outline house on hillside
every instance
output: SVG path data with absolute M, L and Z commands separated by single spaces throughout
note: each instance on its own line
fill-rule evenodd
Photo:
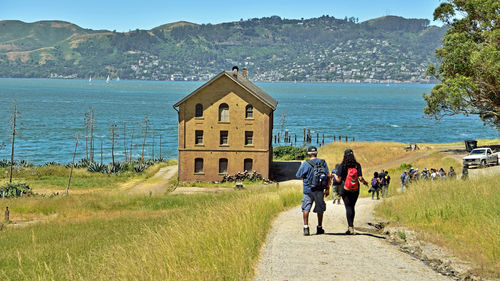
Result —
M 178 132 L 179 182 L 200 181 L 218 181 L 226 174 L 232 174 L 245 171 L 255 171 L 259 173 L 265 178 L 269 178 L 270 168 L 272 160 L 272 144 L 273 114 L 278 102 L 268 94 L 248 80 L 246 76 L 246 68 L 241 74 L 235 66 L 232 71 L 224 71 L 219 74 L 174 105 L 174 109 L 178 110 Z

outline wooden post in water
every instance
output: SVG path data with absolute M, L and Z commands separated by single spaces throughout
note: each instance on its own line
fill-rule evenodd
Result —
M 319 133 L 317 131 L 317 137 L 316 135 L 317 139 L 317 144 L 319 144 Z
M 295 133 L 294 135 L 294 145 L 296 146 L 297 141 L 297 137 Z
M 306 141 L 306 130 L 307 129 L 303 128 L 303 132 L 304 138 L 303 142 L 305 143 Z
M 352 142 L 355 142 L 355 137 L 353 135 L 352 140 Z
M 324 133 L 322 133 L 322 145 L 324 145 L 325 141 Z
M 345 141 L 347 144 L 348 140 L 348 137 L 346 135 L 345 137 Z
M 278 131 L 277 137 L 278 141 L 278 145 L 280 145 L 280 134 Z

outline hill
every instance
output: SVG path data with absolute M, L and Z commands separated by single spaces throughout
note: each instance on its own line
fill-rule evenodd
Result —
M 446 27 L 429 26 L 429 21 L 424 19 L 409 19 L 393 16 L 387 16 L 359 23 L 355 18 L 337 19 L 329 16 L 307 19 L 283 19 L 277 16 L 217 24 L 196 24 L 182 21 L 159 26 L 150 30 L 136 30 L 123 33 L 113 31 L 84 29 L 71 23 L 59 21 L 46 21 L 31 23 L 16 21 L 0 21 L 0 77 L 55 77 L 78 78 L 116 76 L 127 79 L 172 80 L 206 80 L 223 69 L 227 69 L 234 65 L 247 66 L 250 78 L 257 81 L 328 81 L 351 82 L 393 82 L 400 81 L 419 82 L 426 81 L 425 72 L 428 64 L 435 62 L 434 51 L 439 46 Z

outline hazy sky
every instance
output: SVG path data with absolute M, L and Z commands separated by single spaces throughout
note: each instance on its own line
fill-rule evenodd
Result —
M 396 15 L 411 18 L 426 18 L 432 20 L 432 13 L 442 0 L 323 0 L 247 0 L 243 1 L 215 0 L 186 0 L 182 1 L 160 0 L 140 0 L 136 1 L 124 0 L 120 1 L 114 0 L 0 0 L 0 20 L 11 20 L 15 19 L 30 22 L 42 20 L 62 20 L 71 22 L 85 28 L 124 31 L 136 29 L 149 29 L 163 24 L 182 20 L 197 23 L 219 23 L 259 17 L 277 15 L 283 18 L 295 19 L 317 17 L 324 15 L 329 15 L 337 18 L 352 17 L 358 17 L 360 22 L 366 20 L 386 15 Z

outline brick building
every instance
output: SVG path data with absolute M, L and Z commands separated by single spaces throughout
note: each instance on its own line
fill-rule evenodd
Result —
M 272 143 L 273 113 L 277 105 L 277 101 L 246 78 L 246 69 L 241 73 L 236 70 L 222 72 L 174 105 L 174 109 L 178 110 L 178 132 L 179 182 L 200 181 L 216 181 L 221 179 L 224 174 L 234 174 L 245 170 L 258 172 L 265 178 L 269 178 L 270 166 L 272 159 Z

